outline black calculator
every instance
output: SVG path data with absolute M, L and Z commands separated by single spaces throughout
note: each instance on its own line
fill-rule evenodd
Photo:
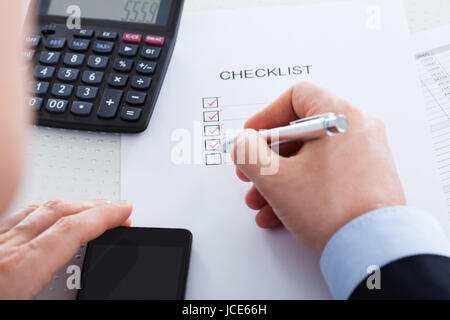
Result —
M 81 130 L 126 133 L 136 133 L 144 131 L 148 127 L 174 48 L 183 6 L 183 0 L 39 0 L 39 23 L 37 33 L 27 37 L 27 50 L 23 55 L 34 62 L 29 106 L 37 111 L 37 124 L 45 126 Z

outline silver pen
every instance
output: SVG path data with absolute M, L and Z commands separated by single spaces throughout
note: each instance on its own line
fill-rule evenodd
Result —
M 309 141 L 321 138 L 327 136 L 334 136 L 337 134 L 344 133 L 348 130 L 349 126 L 348 120 L 345 116 L 332 113 L 329 113 L 302 119 L 291 122 L 289 126 L 282 127 L 258 132 L 269 140 L 275 139 L 277 141 L 271 143 L 271 146 L 297 141 Z M 230 153 L 235 143 L 236 137 L 225 140 L 222 145 L 223 152 Z

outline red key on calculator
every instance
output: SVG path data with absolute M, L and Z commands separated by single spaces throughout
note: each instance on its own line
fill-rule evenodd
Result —
M 161 36 L 147 35 L 145 40 L 146 44 L 158 46 L 163 46 L 165 42 L 165 38 Z
M 125 33 L 123 35 L 123 40 L 124 42 L 133 43 L 141 43 L 142 39 L 142 35 L 141 34 Z

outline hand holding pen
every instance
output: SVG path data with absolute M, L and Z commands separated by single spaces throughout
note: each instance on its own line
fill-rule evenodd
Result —
M 256 221 L 259 226 L 265 228 L 274 228 L 282 223 L 301 242 L 320 253 L 333 235 L 347 223 L 363 214 L 379 208 L 406 204 L 406 200 L 387 140 L 386 131 L 382 121 L 357 109 L 346 101 L 312 84 L 300 83 L 292 88 L 271 105 L 250 119 L 246 124 L 246 131 L 236 139 L 232 155 L 238 169 L 238 176 L 241 180 L 254 183 L 246 197 L 246 203 L 252 209 L 258 211 Z M 279 154 L 271 149 L 266 136 L 255 131 L 281 127 L 285 131 L 293 130 L 297 134 L 308 126 L 322 138 L 311 140 L 312 136 L 302 142 L 292 142 L 292 136 L 284 136 L 291 142 L 280 145 Z M 278 171 L 272 175 L 262 175 L 261 171 L 270 159 L 279 163 Z M 241 149 L 247 154 L 257 154 L 256 162 L 239 162 L 238 154 Z M 325 137 L 331 133 L 339 132 L 339 128 L 347 130 L 344 134 L 338 134 L 333 137 Z M 335 113 L 318 117 L 329 112 Z

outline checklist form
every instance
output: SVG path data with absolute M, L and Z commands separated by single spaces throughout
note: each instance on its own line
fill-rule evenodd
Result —
M 184 15 L 176 48 L 148 131 L 139 136 L 122 136 L 122 197 L 134 203 L 133 225 L 137 227 L 187 228 L 194 236 L 189 278 L 187 288 L 187 299 L 325 299 L 331 296 L 320 272 L 320 256 L 303 246 L 283 228 L 268 232 L 257 227 L 254 220 L 255 213 L 246 206 L 244 198 L 250 186 L 236 178 L 235 168 L 218 148 L 224 138 L 239 132 L 250 117 L 270 104 L 292 86 L 301 81 L 309 81 L 326 88 L 386 122 L 390 142 L 409 204 L 437 213 L 441 187 L 432 173 L 435 163 L 430 148 L 429 128 L 424 119 L 423 102 L 413 56 L 409 50 L 410 40 L 401 2 L 394 0 L 362 0 L 334 5 L 289 6 L 270 8 L 191 13 Z M 380 28 L 371 28 L 369 6 L 378 5 L 383 15 Z M 424 184 L 429 195 L 424 196 Z

